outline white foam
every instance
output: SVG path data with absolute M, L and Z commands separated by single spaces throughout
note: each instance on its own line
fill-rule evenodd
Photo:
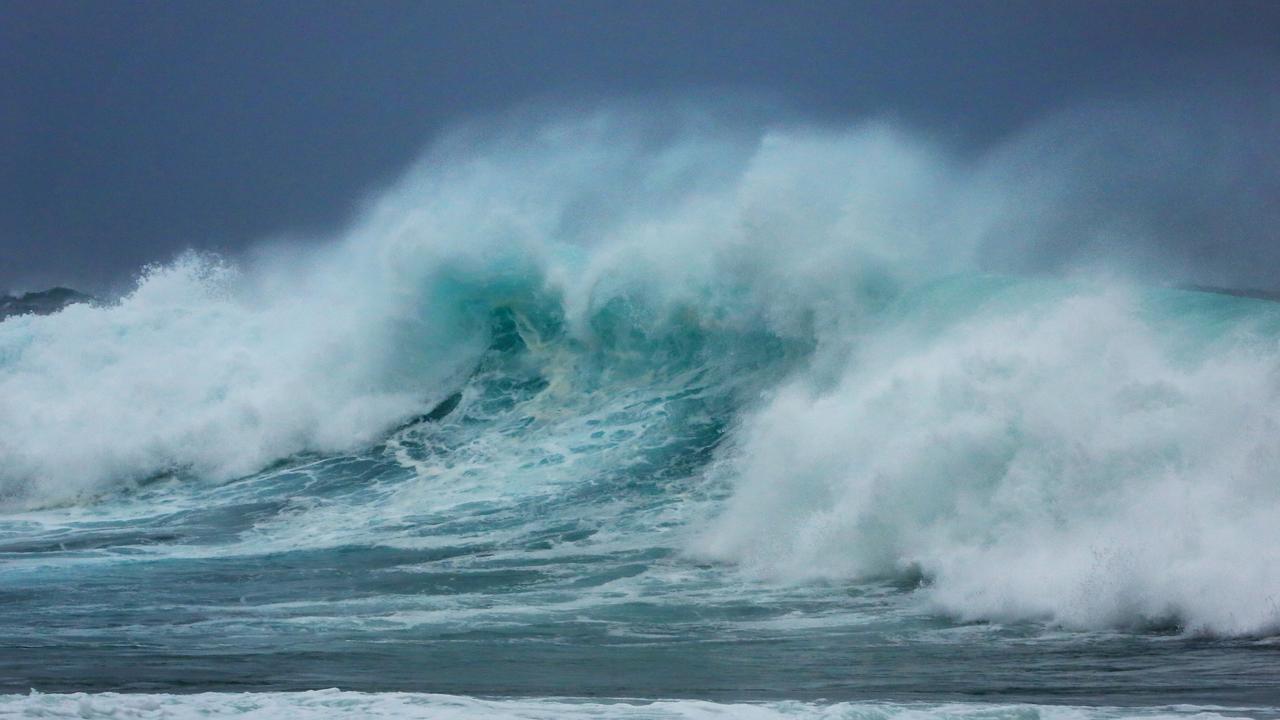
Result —
M 1227 717 L 1274 716 L 1275 710 L 1262 708 L 1202 708 L 1183 706 L 1144 708 L 1101 708 L 1044 705 L 956 703 L 817 703 L 795 702 L 723 703 L 697 700 L 491 699 L 420 693 L 359 693 L 331 689 L 307 692 L 203 693 L 186 695 L 99 693 L 0 695 L 0 714 L 36 718 L 113 718 L 119 720 L 218 718 L 321 720 L 350 717 L 449 720 L 558 720 L 568 718 L 613 718 L 641 720 L 734 718 L 744 720 L 780 720 L 785 718 L 871 720 L 1115 720 L 1130 718 L 1211 720 Z
M 0 493 L 21 501 L 63 501 L 112 481 L 130 481 L 174 469 L 189 469 L 200 475 L 228 477 L 253 471 L 270 461 L 306 449 L 339 450 L 364 444 L 384 431 L 389 422 L 426 403 L 455 369 L 446 355 L 432 373 L 422 373 L 413 384 L 389 382 L 388 324 L 368 321 L 388 310 L 367 308 L 378 301 L 332 294 L 305 297 L 257 296 L 232 270 L 190 256 L 169 267 L 148 272 L 131 295 L 108 307 L 74 306 L 50 317 L 20 317 L 0 324 L 0 398 L 0 454 L 6 459 L 0 474 Z M 329 306 L 318 313 L 315 302 Z
M 1085 293 L 1017 308 L 990 309 L 939 335 L 913 338 L 891 333 L 873 343 L 831 388 L 799 380 L 786 387 L 748 422 L 732 452 L 737 493 L 698 548 L 767 576 L 849 578 L 925 573 L 928 596 L 945 611 L 966 619 L 1008 620 L 1045 619 L 1070 627 L 1091 628 L 1176 623 L 1186 630 L 1230 634 L 1274 633 L 1280 626 L 1280 526 L 1274 521 L 1280 505 L 1280 449 L 1274 440 L 1280 423 L 1280 388 L 1275 341 L 1209 343 L 1193 355 L 1182 354 L 1140 314 L 1137 304 L 1120 293 Z

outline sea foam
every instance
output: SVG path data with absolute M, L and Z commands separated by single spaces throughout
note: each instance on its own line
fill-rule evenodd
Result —
M 165 694 L 60 694 L 0 695 L 0 712 L 14 712 L 26 717 L 124 718 L 141 720 L 147 718 L 296 718 L 300 720 L 326 720 L 330 718 L 395 718 L 548 720 L 564 718 L 611 718 L 645 720 L 731 718 L 747 720 L 780 720 L 792 718 L 822 720 L 1160 720 L 1274 716 L 1275 710 L 1263 708 L 1201 708 L 1185 706 L 1142 708 L 1102 708 L 1042 705 L 959 703 L 818 703 L 794 702 L 725 703 L 697 700 L 507 699 L 503 700 L 423 693 L 363 693 L 328 690 L 304 692 Z
M 870 340 L 832 386 L 802 377 L 779 389 L 765 406 L 747 419 L 728 460 L 736 494 L 704 538 L 700 550 L 773 578 L 921 576 L 927 599 L 966 621 L 1044 619 L 1073 628 L 1158 627 L 1232 634 L 1270 634 L 1280 628 L 1280 566 L 1277 562 L 1280 452 L 1280 378 L 1274 329 L 1278 309 L 1267 302 L 1208 296 L 1180 300 L 1167 293 L 1145 305 L 1127 292 L 1016 284 L 967 281 L 927 291 L 889 330 Z M 938 313 L 963 316 L 939 322 Z

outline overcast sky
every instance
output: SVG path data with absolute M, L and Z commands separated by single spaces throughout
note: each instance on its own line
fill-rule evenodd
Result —
M 737 90 L 777 96 L 802 116 L 831 120 L 887 113 L 964 147 L 982 147 L 1054 108 L 1081 98 L 1139 93 L 1211 67 L 1280 59 L 1280 2 L 1239 0 L 1106 2 L 924 1 L 766 3 L 705 1 L 461 2 L 216 2 L 0 1 L 0 292 L 64 283 L 97 289 L 188 246 L 234 252 L 267 235 L 323 233 L 344 221 L 364 194 L 396 177 L 441 127 L 549 95 L 585 99 L 674 91 L 712 95 Z

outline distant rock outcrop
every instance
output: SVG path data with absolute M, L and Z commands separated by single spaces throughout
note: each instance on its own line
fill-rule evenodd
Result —
M 1239 289 L 1205 285 L 1184 285 L 1178 287 L 1181 289 L 1240 297 L 1280 302 L 1280 291 L 1253 289 Z
M 54 313 L 72 304 L 94 301 L 92 296 L 64 287 L 56 287 L 45 291 L 26 293 L 20 296 L 0 295 L 0 321 L 12 316 L 27 314 L 35 314 L 42 315 Z

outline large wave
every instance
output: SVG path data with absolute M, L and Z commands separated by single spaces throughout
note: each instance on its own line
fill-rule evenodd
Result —
M 1182 261 L 1151 273 L 1152 233 L 1173 232 L 1123 202 L 1113 217 L 1077 191 L 1081 170 L 1035 162 L 1051 142 L 1034 133 L 981 158 L 956 153 L 883 122 L 843 129 L 754 127 L 692 112 L 676 122 L 607 112 L 505 132 L 459 133 L 443 141 L 396 186 L 374 199 L 344 234 L 321 247 L 274 245 L 237 264 L 192 254 L 142 273 L 135 289 L 114 303 L 0 322 L 0 501 L 12 509 L 75 502 L 162 475 L 230 479 L 299 453 L 338 453 L 373 444 L 462 387 L 508 324 L 545 357 L 562 352 L 597 357 L 594 365 L 560 363 L 561 373 L 594 371 L 611 389 L 645 376 L 646 367 L 698 366 L 733 388 L 738 418 L 711 461 L 688 469 L 731 497 L 688 550 L 781 579 L 919 576 L 926 596 L 947 612 L 969 619 L 1045 619 L 1073 627 L 1162 626 L 1236 634 L 1272 632 L 1280 622 L 1276 476 L 1277 312 L 1266 302 L 1093 279 L 1017 280 L 987 271 L 1139 266 L 1147 279 L 1189 279 Z M 1081 204 L 1091 209 L 1070 252 L 1060 252 L 1065 219 Z M 546 382 L 551 399 L 582 391 L 589 382 Z
M 589 345 L 663 334 L 675 320 L 711 332 L 763 331 L 799 342 L 816 337 L 814 324 L 855 326 L 870 294 L 887 292 L 906 265 L 896 255 L 931 256 L 922 246 L 933 240 L 940 164 L 924 149 L 882 126 L 837 135 L 798 133 L 697 133 L 657 142 L 620 118 L 602 117 L 544 128 L 531 138 L 490 140 L 484 153 L 463 154 L 447 141 L 367 210 L 346 235 L 320 251 L 274 246 L 240 267 L 192 254 L 143 273 L 134 292 L 105 307 L 78 306 L 49 317 L 22 316 L 0 325 L 0 449 L 7 461 L 0 473 L 0 494 L 10 503 L 64 502 L 121 483 L 176 470 L 229 478 L 298 452 L 338 452 L 370 441 L 454 391 L 486 346 L 490 314 L 500 307 L 556 314 L 572 338 Z M 597 319 L 629 326 L 602 336 Z
M 1276 332 L 1280 311 L 1263 301 L 1165 292 L 1138 298 L 1116 291 L 969 282 L 944 284 L 925 293 L 888 330 L 875 336 L 831 387 L 816 387 L 805 377 L 783 387 L 746 424 L 729 462 L 736 481 L 736 495 L 704 540 L 704 551 L 774 577 L 923 576 L 930 600 L 961 618 L 1008 620 L 1041 618 L 1072 627 L 1159 627 L 1238 634 L 1271 633 L 1280 628 L 1280 567 L 1276 564 L 1280 411 Z

